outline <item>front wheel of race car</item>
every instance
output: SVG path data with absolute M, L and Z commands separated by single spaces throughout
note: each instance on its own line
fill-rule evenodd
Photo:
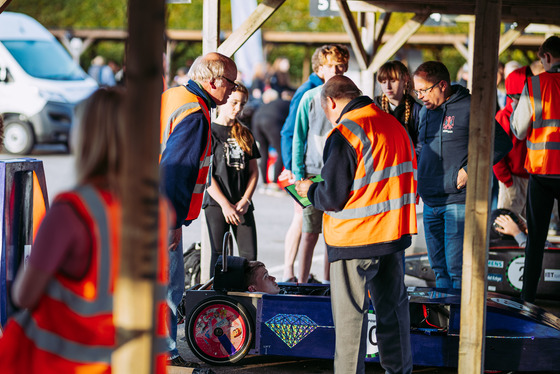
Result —
M 204 300 L 194 308 L 185 325 L 185 333 L 189 347 L 196 356 L 207 363 L 218 365 L 238 362 L 247 354 L 251 346 L 254 333 L 254 328 L 250 316 L 245 307 L 233 299 L 225 297 L 215 297 Z

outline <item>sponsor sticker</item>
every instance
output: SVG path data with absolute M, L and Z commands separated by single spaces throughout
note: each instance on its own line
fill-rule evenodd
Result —
M 487 278 L 489 282 L 494 282 L 501 283 L 503 280 L 503 278 L 501 274 L 488 274 Z
M 503 268 L 504 266 L 504 261 L 498 260 L 488 260 L 488 267 L 495 268 Z
M 560 282 L 560 269 L 545 269 L 544 272 L 544 281 L 553 282 Z
M 503 298 L 495 297 L 489 299 L 499 304 L 512 308 L 524 311 L 531 311 L 531 309 L 523 304 L 520 303 L 515 301 Z

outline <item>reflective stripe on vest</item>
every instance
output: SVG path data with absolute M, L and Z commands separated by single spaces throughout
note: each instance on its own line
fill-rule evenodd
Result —
M 560 105 L 556 104 L 560 102 L 560 73 L 546 73 L 546 72 L 531 78 L 528 86 L 533 112 L 532 123 L 527 135 L 527 156 L 525 162 L 525 167 L 529 173 L 541 175 L 560 175 Z
M 416 215 L 415 211 L 416 191 L 416 163 L 414 149 L 410 138 L 406 131 L 394 117 L 381 111 L 372 104 L 365 107 L 353 110 L 344 115 L 342 121 L 336 127 L 357 152 L 357 164 L 355 177 L 348 200 L 344 208 L 338 212 L 326 211 L 324 217 L 324 233 L 327 244 L 333 246 L 351 246 L 368 245 L 396 240 L 404 235 L 416 233 Z
M 162 96 L 161 125 L 161 137 L 160 156 L 164 152 L 168 138 L 172 133 L 176 125 L 189 115 L 201 109 L 208 123 L 208 130 L 206 146 L 200 158 L 199 165 L 199 169 L 190 204 L 186 219 L 193 220 L 198 217 L 202 206 L 204 192 L 208 183 L 208 179 L 211 175 L 210 170 L 210 166 L 212 162 L 211 135 L 211 122 L 210 113 L 204 101 L 198 96 L 187 90 L 185 86 L 181 86 L 171 88 L 164 92 Z
M 81 317 L 107 315 L 111 318 L 113 306 L 113 297 L 109 284 L 111 264 L 111 253 L 108 229 L 109 220 L 104 209 L 105 203 L 92 186 L 82 186 L 75 190 L 76 194 L 80 197 L 90 213 L 96 225 L 98 244 L 97 249 L 93 249 L 93 255 L 97 255 L 97 277 L 96 298 L 89 301 L 67 289 L 55 276 L 49 283 L 46 290 L 46 296 L 61 302 L 72 312 Z M 74 362 L 103 362 L 109 365 L 113 346 L 89 346 L 67 339 L 48 330 L 42 328 L 37 325 L 35 314 L 27 312 L 16 315 L 15 319 L 25 331 L 26 336 L 36 344 L 38 348 Z M 36 311 L 41 312 L 40 307 Z

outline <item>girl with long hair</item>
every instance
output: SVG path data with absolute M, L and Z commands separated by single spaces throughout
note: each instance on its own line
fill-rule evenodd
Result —
M 417 122 L 419 112 L 422 106 L 411 94 L 413 87 L 413 82 L 406 66 L 399 61 L 394 60 L 384 63 L 377 72 L 377 81 L 380 83 L 383 94 L 374 98 L 375 104 L 384 111 L 394 116 L 405 128 L 411 137 L 414 145 L 416 145 L 417 137 Z
M 255 260 L 257 256 L 257 240 L 256 229 L 251 199 L 255 190 L 258 179 L 258 169 L 257 160 L 260 154 L 251 131 L 237 119 L 248 99 L 248 90 L 241 82 L 237 81 L 238 89 L 230 95 L 228 101 L 219 107 L 218 117 L 212 124 L 212 145 L 213 151 L 212 180 L 203 204 L 208 227 L 212 251 L 210 273 L 213 277 L 215 264 L 222 250 L 223 238 L 226 232 L 232 229 L 238 245 L 240 255 L 250 260 Z

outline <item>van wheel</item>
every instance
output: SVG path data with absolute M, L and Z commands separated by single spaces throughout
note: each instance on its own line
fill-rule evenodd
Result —
M 4 148 L 8 153 L 20 155 L 25 155 L 30 153 L 34 147 L 35 141 L 33 130 L 29 124 L 16 119 L 7 119 L 4 125 Z

